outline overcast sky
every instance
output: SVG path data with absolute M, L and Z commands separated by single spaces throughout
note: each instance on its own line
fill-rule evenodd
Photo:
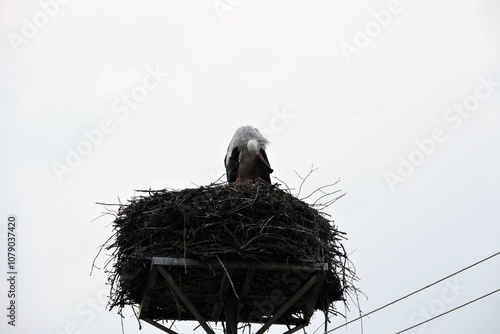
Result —
M 132 198 L 135 189 L 185 188 L 209 184 L 224 173 L 223 160 L 228 143 L 238 126 L 249 124 L 259 128 L 271 142 L 267 152 L 276 177 L 296 188 L 311 166 L 318 167 L 306 184 L 303 194 L 340 179 L 336 187 L 347 195 L 326 210 L 348 236 L 345 246 L 361 280 L 356 285 L 367 295 L 359 298 L 362 311 L 367 312 L 500 251 L 500 2 L 493 0 L 461 1 L 250 1 L 228 0 L 192 1 L 85 1 L 53 0 L 27 1 L 2 0 L 0 6 L 1 214 L 0 237 L 2 278 L 7 276 L 7 220 L 10 214 L 17 217 L 17 258 L 18 272 L 16 329 L 7 324 L 7 280 L 0 280 L 1 333 L 121 333 L 121 321 L 115 311 L 103 311 L 108 288 L 104 271 L 89 272 L 99 246 L 111 235 L 112 216 L 95 219 L 105 210 L 95 202 L 117 203 Z M 500 258 L 496 257 L 363 320 L 364 333 L 394 333 L 500 288 Z M 414 329 L 408 333 L 498 333 L 500 297 L 500 292 Z M 126 333 L 138 332 L 138 324 L 129 310 L 123 325 Z M 362 333 L 359 321 L 336 332 Z M 319 313 L 306 331 L 311 334 L 323 321 Z M 180 333 L 191 333 L 195 323 L 178 324 Z M 142 334 L 161 332 L 148 324 L 143 324 Z M 329 329 L 344 322 L 343 317 L 335 317 Z M 356 317 L 357 311 L 352 303 L 348 319 Z M 284 332 L 279 325 L 269 333 Z M 106 255 L 97 261 L 101 267 Z

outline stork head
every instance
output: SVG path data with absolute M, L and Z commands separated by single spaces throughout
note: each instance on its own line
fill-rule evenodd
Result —
M 257 157 L 259 159 L 269 168 L 272 173 L 272 170 L 266 158 L 262 155 L 258 141 L 254 139 L 252 139 L 247 142 L 247 148 L 250 154 Z
M 250 139 L 247 144 L 247 148 L 250 154 L 255 155 L 255 156 L 259 154 L 259 145 L 257 140 L 253 139 Z

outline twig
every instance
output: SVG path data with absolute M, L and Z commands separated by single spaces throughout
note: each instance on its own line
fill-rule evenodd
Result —
M 295 171 L 296 174 L 302 181 L 299 187 L 298 193 L 295 196 L 298 198 L 300 196 L 302 187 L 305 182 L 311 174 L 319 168 L 320 167 L 318 167 L 314 169 L 312 163 L 311 168 L 311 169 L 305 177 L 301 177 L 298 173 L 299 172 Z
M 329 194 L 330 193 L 324 193 L 323 191 L 323 189 L 334 186 L 335 185 L 340 181 L 340 179 L 335 182 L 334 183 L 323 186 L 320 187 L 315 190 L 307 196 L 300 199 L 300 200 L 304 200 L 310 197 L 314 194 L 319 191 L 323 192 L 324 194 Z
M 239 299 L 240 299 L 239 295 L 237 294 L 236 289 L 232 280 L 231 276 L 227 270 L 225 266 L 218 255 L 216 257 L 220 263 L 224 270 L 227 276 L 232 287 L 232 289 L 234 293 L 238 300 Z

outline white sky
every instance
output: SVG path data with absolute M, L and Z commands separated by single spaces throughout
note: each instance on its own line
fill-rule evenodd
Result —
M 18 326 L 14 329 L 6 324 L 7 281 L 0 280 L 1 333 L 121 333 L 121 322 L 116 312 L 103 311 L 106 275 L 101 271 L 88 276 L 97 248 L 110 236 L 112 218 L 106 217 L 93 221 L 104 210 L 94 202 L 127 201 L 137 189 L 186 188 L 210 183 L 223 173 L 223 159 L 227 145 L 238 125 L 255 125 L 273 142 L 267 151 L 276 176 L 294 188 L 300 183 L 295 171 L 305 176 L 312 164 L 319 169 L 311 176 L 303 193 L 340 179 L 337 187 L 348 194 L 327 210 L 350 239 L 345 244 L 360 279 L 357 285 L 369 298 L 360 297 L 362 312 L 367 312 L 499 251 L 500 245 L 500 40 L 500 4 L 494 0 L 462 1 L 207 1 L 26 1 L 0 0 L 0 57 L 1 163 L 0 266 L 6 268 L 6 226 L 9 213 L 18 218 Z M 499 288 L 500 257 L 496 257 L 466 272 L 363 320 L 364 333 L 393 333 Z M 498 333 L 500 297 L 500 292 L 415 329 L 408 333 Z M 125 333 L 137 333 L 137 321 L 131 316 L 124 320 Z M 324 317 L 319 313 L 306 332 L 313 333 Z M 362 333 L 359 322 L 338 333 Z M 190 333 L 194 323 L 178 325 L 178 331 Z M 142 334 L 161 332 L 144 323 Z M 367 40 L 360 37 L 359 30 L 371 29 Z M 344 318 L 336 317 L 329 328 L 342 324 Z M 216 4 L 229 6 L 227 11 L 217 13 Z M 348 44 L 358 53 L 343 54 Z M 453 108 L 464 104 L 462 117 Z M 352 304 L 349 320 L 358 314 Z M 130 108 L 122 99 L 131 94 Z M 158 72 L 156 81 L 148 74 L 152 70 Z M 284 329 L 278 326 L 269 333 L 281 333 Z M 69 151 L 84 152 L 68 158 Z M 91 145 L 84 132 L 93 134 Z

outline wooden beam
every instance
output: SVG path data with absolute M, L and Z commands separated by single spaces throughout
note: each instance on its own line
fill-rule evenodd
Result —
M 224 304 L 226 317 L 226 334 L 237 334 L 237 326 L 238 320 L 237 322 L 238 312 L 238 300 L 232 288 L 230 287 L 227 292 L 226 297 L 224 300 Z
M 253 269 L 248 269 L 247 272 L 242 288 L 240 292 L 240 302 L 238 308 L 238 314 L 243 309 L 245 297 L 249 290 L 251 283 L 253 279 L 253 276 L 255 272 L 255 269 L 251 268 Z
M 239 269 L 270 270 L 324 270 L 328 270 L 328 263 L 294 263 L 272 262 L 268 262 L 264 263 L 260 262 L 240 261 L 224 261 L 224 265 L 226 268 Z M 190 259 L 180 258 L 158 257 L 152 257 L 152 264 L 156 265 L 173 266 L 202 267 L 222 268 L 224 266 L 219 262 L 207 262 Z
M 223 274 L 223 276 L 221 284 L 220 293 L 218 296 L 218 300 L 213 305 L 210 317 L 211 319 L 215 319 L 219 320 L 223 307 L 222 301 L 224 300 L 230 285 L 230 277 L 229 277 L 225 274 Z M 230 271 L 230 275 L 232 275 L 232 268 Z
M 307 322 L 306 324 L 297 325 L 297 326 L 283 333 L 284 334 L 289 334 L 294 333 L 299 330 L 307 326 Z
M 147 311 L 148 311 L 151 300 L 150 294 L 152 287 L 153 287 L 156 280 L 158 271 L 156 267 L 152 264 L 151 263 L 151 268 L 149 277 L 146 289 L 144 294 L 142 298 L 141 304 L 139 310 L 139 319 L 140 319 L 147 316 Z
M 173 279 L 167 271 L 163 267 L 159 266 L 158 269 L 159 272 L 165 279 L 175 292 L 181 299 L 195 317 L 200 324 L 205 330 L 209 334 L 215 334 L 214 332 L 208 325 L 202 316 L 183 292 L 177 285 Z
M 156 322 L 149 318 L 145 317 L 140 320 L 142 320 L 150 324 L 155 327 L 160 329 L 170 334 L 178 334 L 178 333 Z
M 308 306 L 304 311 L 304 318 L 308 323 L 313 314 L 315 305 L 320 293 L 323 286 L 324 279 L 324 275 L 320 275 L 316 274 L 317 276 L 317 281 L 315 285 L 310 290 L 304 301 L 304 304 Z
M 297 291 L 295 295 L 282 305 L 280 309 L 273 315 L 273 317 L 268 320 L 264 326 L 259 329 L 255 334 L 262 334 L 282 316 L 290 307 L 294 305 L 296 301 L 310 289 L 317 281 L 320 274 L 319 272 L 314 275 Z

